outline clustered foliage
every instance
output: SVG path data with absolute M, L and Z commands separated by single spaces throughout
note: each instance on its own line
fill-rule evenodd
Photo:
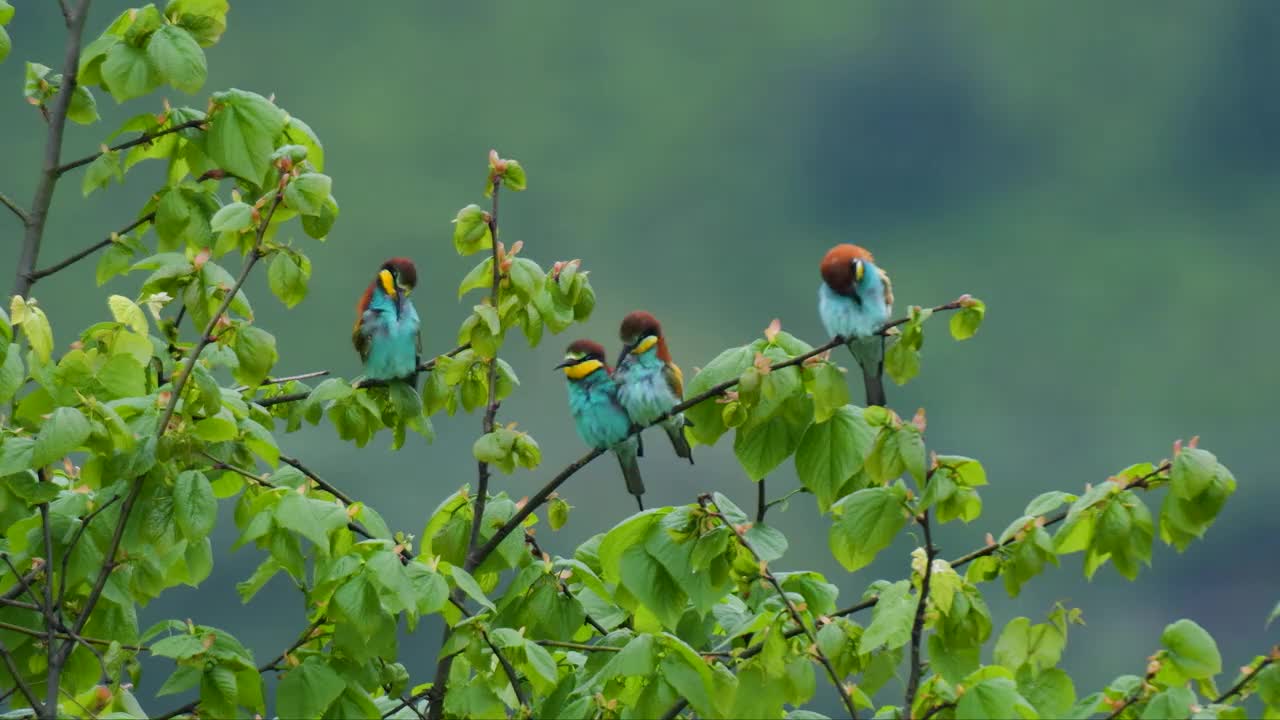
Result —
M 533 436 L 497 422 L 499 405 L 520 383 L 498 352 L 516 327 L 532 346 L 590 316 L 596 295 L 578 259 L 543 267 L 498 240 L 498 195 L 527 187 L 521 164 L 491 152 L 485 187 L 490 209 L 469 204 L 454 219 L 453 242 L 460 255 L 487 254 L 460 284 L 458 296 L 484 292 L 458 330 L 457 347 L 423 363 L 424 386 L 326 378 L 327 370 L 272 379 L 280 353 L 273 335 L 256 324 L 243 280 L 264 262 L 271 291 L 289 308 L 305 299 L 311 268 L 302 244 L 282 239 L 281 228 L 300 227 L 306 237 L 324 241 L 339 215 L 321 144 L 312 129 L 262 95 L 236 89 L 213 93 L 204 109 L 169 106 L 136 115 L 105 139 L 141 134 L 69 165 L 57 165 L 62 125 L 98 121 L 94 86 L 123 103 L 167 86 L 195 94 L 206 80 L 205 52 L 226 30 L 226 0 L 181 0 L 124 11 L 80 51 L 88 0 L 64 4 L 72 53 L 62 73 L 28 62 L 25 96 L 48 119 L 54 151 L 30 211 L 3 199 L 25 227 L 30 264 L 18 268 L 18 292 L 0 319 L 0 402 L 8 406 L 0 433 L 0 693 L 20 717 L 151 717 L 133 696 L 142 654 L 174 660 L 159 696 L 198 690 L 198 700 L 163 714 L 220 717 L 266 712 L 263 674 L 278 673 L 274 710 L 282 717 L 822 717 L 805 709 L 824 677 L 851 717 L 861 711 L 885 718 L 1064 717 L 1246 717 L 1241 700 L 1256 692 L 1268 717 L 1280 717 L 1280 649 L 1255 658 L 1222 690 L 1222 660 L 1209 633 L 1188 619 L 1169 624 L 1146 668 L 1082 698 L 1058 663 L 1080 610 L 1057 606 L 1042 623 L 1018 616 L 996 631 L 982 588 L 998 579 L 1011 596 L 1066 554 L 1083 552 L 1088 577 L 1109 562 L 1130 580 L 1149 562 L 1155 536 L 1180 550 L 1204 534 L 1236 486 L 1231 473 L 1193 440 L 1162 462 L 1133 465 L 1078 493 L 1043 493 L 998 536 L 950 562 L 937 556 L 929 524 L 979 520 L 987 477 L 979 460 L 928 450 L 923 410 L 909 421 L 886 409 L 852 406 L 844 371 L 829 354 L 839 339 L 814 347 L 773 325 L 758 340 L 720 353 L 690 380 L 684 405 L 695 442 L 712 446 L 728 433 L 747 478 L 758 483 L 790 459 L 803 488 L 748 513 L 717 492 L 633 515 L 560 558 L 541 551 L 535 533 L 543 509 L 552 532 L 565 527 L 571 507 L 557 490 L 601 451 L 586 453 L 525 502 L 489 490 L 490 471 L 537 470 L 542 456 Z M 479 479 L 441 501 L 418 536 L 390 529 L 377 513 L 281 450 L 276 436 L 327 420 L 341 438 L 362 448 L 384 428 L 398 449 L 410 430 L 431 438 L 431 415 L 483 410 L 482 432 L 473 447 Z M 237 588 L 246 604 L 275 574 L 286 573 L 306 600 L 295 643 L 265 664 L 227 631 L 177 619 L 140 630 L 136 608 L 179 584 L 200 585 L 215 562 L 210 539 L 220 502 L 234 502 L 238 546 L 253 546 L 263 561 Z M 134 220 L 92 248 L 42 271 L 34 265 L 53 182 L 80 167 L 86 196 L 149 159 L 165 164 L 164 179 Z M 842 605 L 836 585 L 815 571 L 779 571 L 789 543 L 764 517 L 799 493 L 810 495 L 829 522 L 829 550 L 848 572 L 861 570 L 913 525 L 924 535 L 898 580 L 874 580 L 857 601 Z M 60 346 L 31 284 L 99 250 L 97 281 L 143 272 L 137 295 L 108 297 L 103 319 Z M 890 323 L 886 371 L 901 384 L 919 372 L 925 323 L 935 311 L 951 311 L 950 334 L 961 340 L 974 336 L 986 311 L 981 301 L 965 297 Z M 398 624 L 412 632 L 430 615 L 448 625 L 434 678 L 414 681 L 398 659 Z M 903 702 L 884 704 L 882 692 L 906 665 Z M 1163 490 L 1157 521 L 1142 496 Z M 0 26 L 10 21 L 14 8 L 0 0 Z M 0 28 L 0 61 L 11 40 Z

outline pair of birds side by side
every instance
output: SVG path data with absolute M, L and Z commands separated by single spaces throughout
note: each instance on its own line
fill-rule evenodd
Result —
M 640 510 L 644 510 L 642 497 L 645 490 L 637 459 L 643 452 L 639 433 L 632 434 L 632 426 L 647 426 L 664 416 L 683 399 L 683 375 L 672 360 L 658 320 L 648 312 L 634 311 L 624 318 L 619 333 L 623 344 L 616 371 L 608 366 L 603 347 L 594 341 L 583 339 L 571 343 L 564 360 L 555 368 L 563 370 L 567 380 L 569 408 L 579 435 L 586 444 L 597 449 L 612 449 L 619 461 L 628 492 L 635 496 Z M 677 455 L 693 463 L 692 452 L 683 430 L 687 422 L 681 412 L 662 419 L 662 425 Z
M 608 366 L 602 345 L 587 339 L 572 342 L 562 363 L 556 366 L 567 378 L 569 406 L 578 434 L 586 444 L 597 449 L 611 449 L 618 457 L 627 487 L 643 511 L 642 496 L 645 490 L 637 460 L 644 453 L 639 433 L 632 434 L 633 427 L 651 425 L 683 400 L 683 375 L 672 359 L 658 320 L 649 312 L 635 311 L 625 317 L 618 332 L 623 343 L 616 370 Z M 890 320 L 893 298 L 889 275 L 875 264 L 871 253 L 859 246 L 846 243 L 831 247 L 820 264 L 821 283 L 818 290 L 818 312 L 826 333 L 843 340 L 862 369 L 867 406 L 886 404 L 882 373 L 886 338 L 879 331 Z M 385 261 L 359 301 L 352 341 L 364 364 L 365 378 L 381 381 L 405 379 L 415 384 L 421 359 L 420 318 L 409 297 L 417 282 L 416 266 L 404 257 Z M 661 421 L 677 455 L 694 462 L 684 428 L 688 420 L 676 413 Z

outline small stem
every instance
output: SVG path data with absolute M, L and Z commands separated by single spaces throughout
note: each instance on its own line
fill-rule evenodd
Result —
M 175 126 L 147 134 L 143 134 L 136 138 L 108 148 L 109 152 L 119 151 L 150 142 L 162 136 L 192 128 L 203 129 L 208 122 L 207 118 L 188 121 Z M 57 167 L 56 171 L 59 176 L 73 169 L 89 164 L 105 153 L 98 152 Z
M 0 640 L 0 657 L 3 661 L 16 686 L 26 699 L 31 707 L 39 716 L 44 716 L 46 711 L 44 707 L 23 678 L 20 671 L 11 654 L 4 643 Z
M 766 497 L 766 478 L 762 477 L 757 484 L 757 504 L 756 523 L 763 523 L 767 512 L 770 506 Z
M 101 249 L 108 247 L 114 242 L 114 236 L 124 235 L 147 223 L 155 220 L 154 212 L 141 217 L 110 236 L 89 246 L 50 266 L 32 273 L 32 280 L 36 281 L 58 272 Z
M 923 530 L 925 538 L 925 565 L 911 633 L 911 660 L 903 710 L 910 718 L 923 668 L 920 657 L 924 623 L 930 589 L 932 565 L 936 552 L 932 541 L 928 510 L 924 510 L 917 519 Z
M 1214 704 L 1221 704 L 1235 696 L 1242 693 L 1246 686 L 1257 677 L 1260 672 L 1268 666 L 1276 662 L 1278 657 L 1280 657 L 1280 645 L 1273 647 L 1270 656 L 1265 658 L 1247 674 L 1243 675 L 1239 681 L 1229 689 L 1213 701 Z
M 18 204 L 4 194 L 4 193 L 0 193 L 0 204 L 2 204 L 9 208 L 19 219 L 24 225 L 28 223 L 29 219 L 25 210 L 21 208 Z
M 280 460 L 300 471 L 319 487 L 334 496 L 345 505 L 349 506 L 355 503 L 356 501 L 331 484 L 321 478 L 313 471 L 301 463 L 298 459 L 291 457 L 281 455 Z

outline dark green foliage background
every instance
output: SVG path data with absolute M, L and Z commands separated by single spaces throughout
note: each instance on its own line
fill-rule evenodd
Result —
M 991 308 L 979 342 L 955 344 L 935 325 L 921 376 L 906 389 L 889 388 L 891 405 L 905 416 L 926 405 L 931 449 L 979 457 L 990 475 L 984 515 L 972 528 L 953 523 L 934 530 L 944 558 L 980 545 L 1044 489 L 1079 490 L 1138 459 L 1169 456 L 1171 439 L 1199 432 L 1241 482 L 1216 527 L 1181 557 L 1157 542 L 1155 566 L 1133 585 L 1107 567 L 1085 586 L 1076 555 L 1011 601 L 995 586 L 987 596 L 998 624 L 1020 613 L 1038 622 L 1056 599 L 1084 608 L 1088 627 L 1074 632 L 1063 663 L 1083 695 L 1121 673 L 1140 671 L 1166 623 L 1192 616 L 1216 637 L 1229 666 L 1256 654 L 1261 623 L 1280 593 L 1280 579 L 1266 553 L 1280 491 L 1273 479 L 1278 336 L 1273 314 L 1280 180 L 1273 71 L 1280 61 L 1280 12 L 1266 3 L 1089 3 L 1065 5 L 748 2 L 725 6 L 480 3 L 323 3 L 277 0 L 233 5 L 226 37 L 209 53 L 209 90 L 233 86 L 276 96 L 323 137 L 343 216 L 326 245 L 308 247 L 314 269 L 309 298 L 290 312 L 266 299 L 266 273 L 250 278 L 260 322 L 280 340 L 278 375 L 328 367 L 348 377 L 359 371 L 348 341 L 355 300 L 383 257 L 403 254 L 418 260 L 426 352 L 446 351 L 470 304 L 456 301 L 456 281 L 475 263 L 451 251 L 449 219 L 480 192 L 476 169 L 491 146 L 531 167 L 532 192 L 503 204 L 504 239 L 528 241 L 540 258 L 583 257 L 600 297 L 588 331 L 615 353 L 617 319 L 640 306 L 659 316 L 686 376 L 724 347 L 746 343 L 776 316 L 790 332 L 816 343 L 823 338 L 814 307 L 818 258 L 832 242 L 866 244 L 892 275 L 899 306 L 937 304 L 971 291 Z M 417 533 L 437 502 L 476 474 L 468 447 L 479 431 L 479 417 L 436 418 L 437 440 L 390 454 L 385 435 L 363 452 L 336 441 L 328 423 L 281 439 L 283 446 L 344 489 L 379 509 L 392 527 Z M 273 656 L 297 636 L 298 594 L 279 577 L 248 606 L 240 606 L 233 584 L 251 574 L 260 554 L 243 550 L 219 562 L 201 589 L 175 588 L 144 610 L 140 623 L 185 616 L 236 633 L 261 659 Z M 520 497 L 584 451 L 570 426 L 561 378 L 550 372 L 562 349 L 556 337 L 532 353 L 516 338 L 503 349 L 525 383 L 499 414 L 536 432 L 545 456 L 539 472 L 497 477 L 497 487 Z M 8 139 L 44 137 L 39 113 L 21 102 L 22 58 L 60 64 L 63 30 L 59 14 L 22 3 L 11 27 L 13 55 L 0 69 L 0 129 Z M 132 182 L 80 200 L 78 180 L 59 185 L 42 266 L 129 222 L 152 182 Z M 653 504 L 681 504 L 714 487 L 747 508 L 755 496 L 726 444 L 698 451 L 696 468 L 678 463 L 656 433 L 643 467 Z M 562 492 L 576 507 L 564 531 L 538 533 L 544 548 L 560 554 L 632 512 L 613 463 L 600 461 L 573 479 Z M 851 578 L 831 560 L 810 498 L 771 518 L 790 538 L 790 559 L 826 558 L 820 569 L 852 598 L 873 578 L 907 575 L 906 540 Z M 54 324 L 58 349 L 104 311 L 87 261 L 39 285 L 34 293 Z M 39 168 L 39 144 L 8 142 L 0 189 L 25 201 Z M 89 152 L 126 116 L 105 93 L 97 93 L 103 124 L 69 128 L 64 158 Z M 435 633 L 419 632 L 401 653 L 414 678 L 427 679 L 438 644 Z M 11 278 L 19 225 L 3 221 L 1 277 Z M 85 35 L 92 39 L 124 4 L 98 2 Z M 796 486 L 789 461 L 767 484 L 773 497 Z M 214 536 L 216 553 L 234 538 L 228 502 Z M 148 661 L 150 689 L 157 688 L 172 664 Z M 819 691 L 812 708 L 835 712 L 834 694 Z M 135 278 L 116 278 L 106 290 L 132 295 Z M 133 171 L 162 178 L 158 165 Z

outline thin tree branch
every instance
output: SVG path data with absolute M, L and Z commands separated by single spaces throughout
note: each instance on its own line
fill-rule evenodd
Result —
M 0 192 L 0 203 L 9 208 L 19 219 L 25 225 L 29 222 L 28 213 L 11 199 L 4 194 Z
M 1248 684 L 1257 677 L 1260 672 L 1268 666 L 1280 660 L 1280 644 L 1273 647 L 1269 656 L 1265 658 L 1255 667 L 1245 674 L 1229 689 L 1213 700 L 1214 705 L 1224 703 L 1233 697 L 1242 693 Z
M 33 710 L 40 716 L 45 716 L 45 709 L 30 687 L 23 678 L 19 669 L 13 657 L 3 642 L 0 640 L 0 656 L 3 660 L 18 689 L 26 699 Z
M 36 612 L 41 612 L 42 608 L 39 604 L 16 600 L 10 600 L 0 599 L 0 605 L 18 608 Z
M 154 221 L 156 213 L 152 212 L 136 220 L 120 230 L 97 242 L 48 267 L 32 273 L 32 280 L 36 281 L 60 271 L 92 254 L 113 244 L 118 236 L 124 235 L 146 223 Z
M 176 409 L 181 393 L 192 373 L 196 362 L 203 351 L 210 343 L 218 321 L 227 310 L 255 265 L 262 258 L 261 247 L 263 238 L 276 209 L 283 200 L 283 191 L 279 187 L 273 191 L 274 198 L 258 229 L 253 250 L 247 259 L 241 273 L 217 310 L 212 316 L 175 381 L 169 401 L 157 425 L 156 437 L 163 436 Z M 134 479 L 128 495 L 125 499 L 100 571 L 82 610 L 71 630 L 73 634 L 81 631 L 99 600 L 109 576 L 116 566 L 115 556 L 121 544 L 126 524 L 142 488 L 144 477 Z M 64 663 L 72 647 L 71 643 L 64 643 L 58 659 Z
M 268 407 L 280 404 L 305 400 L 312 394 L 313 390 L 308 390 L 253 400 L 251 401 L 263 407 Z M 262 383 L 259 387 L 286 382 L 290 380 L 300 380 L 309 377 L 318 377 L 329 374 L 330 370 L 322 370 L 288 378 L 283 378 L 278 381 L 269 381 Z M 364 379 L 352 386 L 358 389 L 382 386 L 388 385 L 389 381 L 373 379 Z M 420 364 L 415 372 L 431 372 L 437 364 L 437 358 L 433 358 Z M 471 347 L 469 342 L 444 353 L 445 357 L 453 357 Z M 248 388 L 241 388 L 241 392 Z
M 90 644 L 109 647 L 113 641 L 98 638 L 81 636 L 72 637 L 64 628 L 60 628 L 57 633 L 58 639 L 77 640 L 83 644 Z M 42 639 L 46 637 L 44 632 L 6 622 L 0 621 L 0 628 L 9 631 Z M 134 652 L 150 651 L 147 646 L 127 645 L 122 644 L 120 648 Z
M 66 0 L 58 0 L 61 13 L 63 15 L 65 23 L 69 28 L 73 18 L 71 10 Z
M 48 503 L 41 503 L 39 507 L 42 523 L 42 530 L 45 553 L 45 571 L 43 612 L 47 628 L 46 648 L 47 652 L 47 683 L 45 707 L 56 717 L 60 683 L 61 665 L 56 662 L 58 655 L 58 646 L 55 633 L 56 627 L 62 625 L 59 614 L 54 612 L 53 585 L 53 545 Z M 41 483 L 48 482 L 46 474 L 42 468 L 38 474 Z
M 66 581 L 69 559 L 88 526 L 89 522 L 123 497 L 120 495 L 115 495 L 84 517 L 64 552 L 61 562 L 60 581 L 59 591 L 55 607 L 61 609 L 66 597 Z
M 35 269 L 49 211 L 58 177 L 62 143 L 69 107 L 76 88 L 83 30 L 87 18 L 90 0 L 81 0 L 77 10 L 68 20 L 61 85 L 53 102 L 44 154 L 43 169 L 27 214 L 24 237 L 15 280 L 14 294 L 26 298 L 34 281 L 32 274 Z
M 208 122 L 208 118 L 192 120 L 148 134 L 143 134 L 136 138 L 108 148 L 109 153 L 148 143 L 162 136 L 188 129 L 194 128 L 203 130 Z M 60 166 L 56 167 L 56 174 L 61 175 L 73 169 L 89 164 L 105 153 L 97 152 Z
M 33 569 L 24 575 L 19 575 L 15 569 L 14 571 L 17 581 L 16 585 L 0 595 L 0 599 L 7 600 L 11 600 L 15 599 L 29 588 L 30 584 L 39 576 L 40 570 Z M 0 558 L 4 558 L 7 562 L 8 557 L 6 553 L 0 553 Z
M 770 504 L 767 500 L 766 493 L 766 487 L 765 482 L 766 478 L 762 477 L 757 483 L 757 502 L 756 523 L 763 523 Z
M 523 523 L 527 517 L 538 509 L 559 486 L 583 467 L 606 451 L 594 449 L 563 469 L 544 486 L 477 550 L 469 554 L 468 562 L 477 566 L 496 549 L 503 539 Z M 735 378 L 721 383 L 676 405 L 647 424 L 633 426 L 627 437 L 638 433 L 707 400 L 718 396 L 737 385 L 739 379 Z M 844 344 L 845 340 L 840 337 L 835 337 L 814 349 L 770 366 L 770 371 L 801 364 L 805 361 Z M 932 308 L 932 313 L 963 308 L 964 300 L 959 299 Z M 911 319 L 907 317 L 888 322 L 876 333 L 883 335 L 893 328 L 907 322 Z
M 297 459 L 292 457 L 281 455 L 280 460 L 284 463 L 293 467 L 301 472 L 319 487 L 334 496 L 345 505 L 353 505 L 356 501 L 333 485 L 324 480 Z
M 758 565 L 761 576 L 771 585 L 785 605 L 792 619 L 807 637 L 811 644 L 809 650 L 823 666 L 847 710 L 850 718 L 856 720 L 856 709 L 848 691 L 830 661 L 819 647 L 815 632 L 805 623 L 798 609 L 787 595 L 785 590 L 745 535 L 745 530 L 729 521 L 724 515 L 711 509 L 712 498 L 710 494 L 704 494 L 698 497 L 698 503 L 709 516 L 717 518 L 723 525 L 733 531 L 740 545 L 750 553 Z
M 925 538 L 925 565 L 914 618 L 911 631 L 911 657 L 908 682 L 906 688 L 903 710 L 910 718 L 923 669 L 920 657 L 924 623 L 930 588 L 932 565 L 936 552 L 932 540 L 928 510 L 927 509 L 918 516 L 917 521 L 922 528 Z
M 943 703 L 929 709 L 921 718 L 921 720 L 928 720 L 941 711 L 955 707 L 957 703 L 955 700 L 950 702 Z

